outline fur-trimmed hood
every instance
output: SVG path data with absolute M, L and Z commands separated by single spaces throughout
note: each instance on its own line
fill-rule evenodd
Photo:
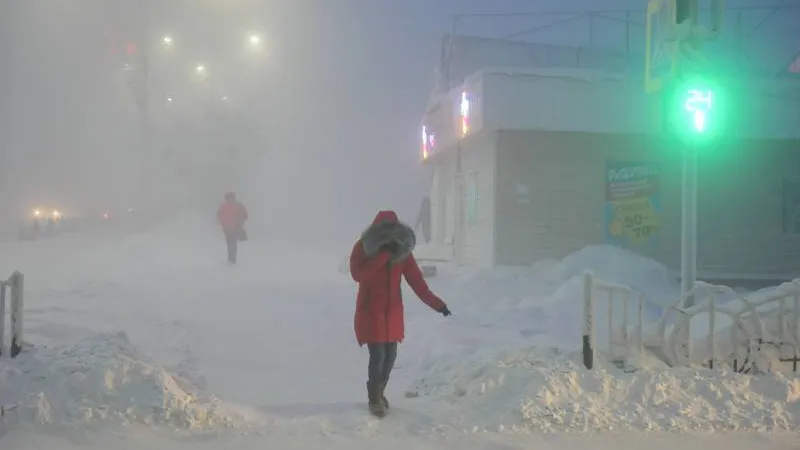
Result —
M 412 228 L 404 223 L 400 222 L 395 212 L 390 210 L 383 210 L 378 212 L 371 225 L 362 233 L 361 238 L 363 248 L 366 255 L 370 257 L 376 255 L 383 246 L 394 243 L 397 244 L 392 256 L 391 263 L 397 263 L 406 259 L 412 252 L 416 244 L 416 239 L 415 234 Z

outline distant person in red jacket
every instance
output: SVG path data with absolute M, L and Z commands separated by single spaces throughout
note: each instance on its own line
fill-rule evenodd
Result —
M 217 215 L 218 221 L 223 230 L 227 247 L 228 261 L 231 264 L 235 264 L 237 259 L 238 249 L 238 242 L 247 240 L 247 235 L 244 228 L 244 224 L 248 218 L 248 213 L 244 205 L 237 200 L 236 194 L 232 192 L 228 192 L 225 196 L 225 200 L 218 210 Z
M 400 222 L 394 211 L 379 211 L 371 226 L 365 230 L 353 247 L 350 258 L 350 269 L 352 277 L 358 284 L 357 302 L 354 321 L 355 335 L 360 346 L 367 344 L 369 352 L 368 379 L 367 387 L 370 412 L 379 417 L 384 417 L 389 406 L 385 394 L 385 388 L 397 355 L 397 346 L 404 338 L 404 317 L 400 278 L 404 277 L 418 297 L 434 310 L 446 316 L 451 314 L 445 302 L 431 292 L 412 253 L 416 240 L 413 230 L 408 226 Z

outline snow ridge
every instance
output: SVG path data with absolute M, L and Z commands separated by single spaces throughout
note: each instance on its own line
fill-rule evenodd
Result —
M 443 400 L 449 403 L 461 426 L 474 431 L 523 432 L 573 432 L 630 430 L 645 431 L 789 431 L 800 428 L 800 378 L 777 373 L 753 376 L 708 369 L 658 367 L 658 362 L 618 366 L 601 362 L 601 366 L 592 371 L 583 368 L 577 354 L 554 349 L 531 347 L 494 356 L 482 355 L 469 358 L 451 358 L 431 368 L 426 377 L 417 381 L 407 396 Z
M 221 428 L 237 428 L 246 426 L 248 421 L 241 415 L 232 413 L 215 397 L 199 393 L 184 380 L 170 373 L 138 352 L 124 332 L 96 335 L 68 346 L 49 348 L 34 348 L 12 360 L 0 360 L 0 398 L 5 414 L 23 423 L 74 426 L 100 422 L 124 425 L 141 424 L 174 430 L 206 431 Z

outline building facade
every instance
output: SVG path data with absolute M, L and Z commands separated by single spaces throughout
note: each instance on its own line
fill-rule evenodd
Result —
M 460 264 L 481 266 L 529 264 L 544 259 L 561 258 L 586 246 L 603 243 L 623 247 L 652 258 L 677 271 L 680 261 L 682 170 L 682 147 L 661 134 L 661 107 L 658 96 L 645 96 L 638 76 L 631 80 L 607 71 L 570 69 L 534 70 L 494 68 L 477 71 L 459 86 L 433 100 L 422 124 L 422 158 L 434 171 L 431 195 L 433 241 Z M 795 81 L 761 82 L 730 80 L 736 94 L 736 110 L 730 119 L 729 133 L 720 144 L 699 154 L 698 227 L 698 276 L 703 279 L 737 279 L 780 280 L 800 277 L 800 100 L 800 85 Z

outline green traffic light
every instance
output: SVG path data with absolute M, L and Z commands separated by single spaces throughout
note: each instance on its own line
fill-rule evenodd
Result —
M 708 115 L 713 114 L 714 110 L 713 91 L 709 89 L 688 89 L 685 93 L 684 107 L 692 123 L 695 132 L 699 133 L 703 133 L 708 130 L 706 124 Z
M 721 101 L 723 91 L 714 83 L 704 79 L 689 79 L 676 83 L 665 91 L 665 116 L 667 132 L 692 145 L 705 145 L 710 144 L 720 137 L 724 129 L 725 123 L 724 115 L 725 111 Z

